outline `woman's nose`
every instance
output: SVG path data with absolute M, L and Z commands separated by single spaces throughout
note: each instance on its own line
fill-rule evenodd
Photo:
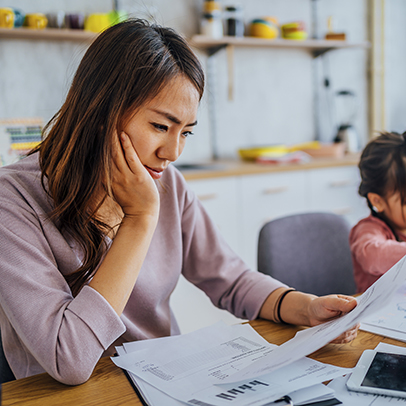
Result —
M 179 157 L 183 149 L 181 143 L 180 138 L 181 137 L 177 135 L 175 136 L 170 136 L 166 138 L 164 142 L 161 146 L 158 151 L 158 157 L 172 162 L 176 161 Z

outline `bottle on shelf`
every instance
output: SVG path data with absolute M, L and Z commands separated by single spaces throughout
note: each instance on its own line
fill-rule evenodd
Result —
M 221 7 L 218 1 L 212 0 L 205 0 L 203 5 L 203 9 L 201 21 L 201 34 L 213 38 L 220 38 L 224 35 L 222 17 L 222 12 Z

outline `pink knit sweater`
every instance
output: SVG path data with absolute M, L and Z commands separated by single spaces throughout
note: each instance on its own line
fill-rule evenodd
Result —
M 230 311 L 238 317 L 249 319 L 256 318 L 264 301 L 273 290 L 284 285 L 265 275 L 248 269 L 244 262 L 230 249 L 192 191 L 188 187 L 181 174 L 171 165 L 160 179 L 165 188 L 160 188 L 161 205 L 159 221 L 150 248 L 131 296 L 121 318 L 117 315 L 106 300 L 88 285 L 74 298 L 63 276 L 74 271 L 79 265 L 82 254 L 75 241 L 60 232 L 47 215 L 52 208 L 52 202 L 41 186 L 37 154 L 0 169 L 0 326 L 5 354 L 16 377 L 21 378 L 46 371 L 57 380 L 67 384 L 79 384 L 87 380 L 101 356 L 114 354 L 114 346 L 124 342 L 176 334 L 179 330 L 169 305 L 169 299 L 181 273 L 190 281 L 205 292 L 216 306 Z
M 383 221 L 371 215 L 362 220 L 356 225 L 352 229 L 349 237 L 354 269 L 354 276 L 357 287 L 357 293 L 363 292 L 377 280 L 380 276 L 386 272 L 402 258 L 406 255 L 406 236 L 398 235 L 403 242 L 397 241 L 395 236 L 387 224 Z

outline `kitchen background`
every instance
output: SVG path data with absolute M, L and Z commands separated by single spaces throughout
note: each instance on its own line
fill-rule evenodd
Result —
M 347 90 L 356 95 L 355 114 L 352 124 L 359 137 L 360 149 L 376 131 L 385 130 L 402 132 L 406 130 L 406 77 L 404 70 L 406 59 L 406 1 L 400 0 L 221 0 L 220 5 L 242 5 L 245 24 L 258 17 L 273 16 L 282 24 L 294 21 L 303 21 L 310 37 L 323 39 L 329 28 L 328 21 L 330 17 L 332 31 L 345 33 L 348 42 L 358 46 L 346 49 L 333 49 L 316 57 L 306 48 L 235 47 L 232 55 L 224 48 L 209 57 L 206 49 L 195 49 L 207 73 L 208 85 L 200 107 L 197 126 L 178 162 L 182 164 L 209 162 L 215 154 L 219 159 L 238 158 L 238 148 L 278 144 L 291 145 L 314 140 L 333 142 L 338 126 L 345 118 L 336 91 Z M 195 192 L 213 196 L 213 187 L 222 201 L 204 203 L 234 249 L 239 252 L 251 267 L 255 268 L 256 235 L 265 218 L 270 218 L 271 214 L 261 215 L 266 210 L 276 216 L 306 210 L 328 210 L 343 197 L 354 207 L 361 204 L 356 195 L 357 173 L 354 161 L 350 167 L 295 171 L 270 175 L 233 177 L 189 181 Z M 46 122 L 57 112 L 65 97 L 74 73 L 89 43 L 85 40 L 19 39 L 2 36 L 0 31 L 0 119 L 38 117 Z M 189 39 L 200 32 L 203 0 L 117 0 L 116 5 L 131 16 L 153 19 L 161 24 L 175 28 Z M 218 319 L 235 321 L 212 307 L 205 296 L 182 281 L 174 295 L 173 303 L 183 331 L 189 331 Z M 112 11 L 112 0 L 0 0 L 0 7 L 16 7 L 27 13 L 48 13 L 62 10 L 66 12 L 103 13 Z M 330 181 L 337 171 L 352 182 L 350 186 L 327 193 L 320 185 Z M 269 181 L 273 189 L 284 191 L 280 196 L 270 195 L 260 204 L 253 188 Z M 352 223 L 366 213 L 363 206 L 347 216 Z M 340 187 L 347 184 L 340 179 L 334 183 Z M 184 306 L 187 301 L 194 301 L 195 307 Z M 229 93 L 230 83 L 233 89 L 232 98 Z M 255 221 L 249 215 L 258 217 Z
M 406 127 L 404 90 L 406 83 L 406 76 L 403 71 L 406 55 L 406 2 L 402 0 L 379 1 L 375 0 L 241 0 L 234 3 L 242 5 L 245 23 L 262 16 L 276 16 L 281 24 L 299 20 L 303 21 L 311 37 L 313 31 L 322 39 L 327 31 L 327 20 L 332 15 L 334 31 L 346 33 L 348 41 L 359 43 L 372 39 L 371 14 L 375 5 L 378 23 L 384 18 L 384 35 L 377 39 L 378 45 L 384 44 L 384 64 L 378 65 L 371 72 L 370 51 L 364 48 L 334 50 L 314 59 L 308 50 L 247 47 L 236 47 L 234 54 L 234 98 L 228 99 L 228 68 L 226 51 L 222 50 L 212 57 L 213 72 L 211 86 L 202 102 L 195 137 L 190 139 L 180 162 L 206 161 L 211 159 L 214 148 L 219 157 L 236 157 L 237 149 L 253 145 L 276 144 L 294 144 L 318 138 L 323 141 L 332 141 L 340 117 L 334 118 L 334 92 L 347 88 L 357 95 L 359 103 L 354 125 L 363 145 L 373 130 L 387 129 L 403 132 Z M 65 96 L 74 72 L 88 44 L 75 41 L 50 41 L 0 40 L 0 118 L 23 117 L 41 117 L 46 121 L 58 110 Z M 199 33 L 203 0 L 119 0 L 118 6 L 135 16 L 153 15 L 157 22 L 174 28 L 189 38 Z M 56 11 L 93 13 L 110 11 L 113 6 L 112 0 L 35 0 L 0 0 L 0 7 L 10 6 L 22 9 L 25 13 L 40 12 L 46 13 Z M 385 119 L 380 124 L 381 128 L 372 128 L 368 114 L 371 107 L 370 75 L 384 76 Z M 209 114 L 209 97 L 215 97 L 215 113 Z M 196 51 L 206 68 L 208 60 L 206 52 Z M 220 5 L 234 4 L 232 0 L 222 0 Z M 324 86 L 324 77 L 329 77 L 329 89 Z M 213 132 L 216 138 L 213 146 Z M 384 15 L 381 7 L 384 3 Z

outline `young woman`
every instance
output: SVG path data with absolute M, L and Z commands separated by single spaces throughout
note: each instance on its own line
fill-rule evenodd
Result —
M 406 133 L 401 134 L 393 133 L 383 133 L 368 143 L 361 155 L 359 166 L 361 177 L 361 183 L 359 187 L 359 194 L 366 198 L 371 214 L 367 218 L 363 219 L 350 231 L 350 243 L 354 267 L 354 274 L 358 293 L 362 293 L 406 254 Z
M 280 322 L 315 325 L 351 311 L 357 303 L 353 298 L 333 295 L 321 298 L 290 290 L 283 284 L 267 276 L 250 270 L 225 242 L 180 173 L 170 164 L 178 158 L 196 122 L 197 109 L 203 93 L 204 77 L 199 61 L 182 38 L 172 30 L 130 19 L 106 30 L 90 46 L 78 69 L 65 103 L 45 129 L 46 139 L 29 156 L 0 170 L 0 244 L 2 249 L 0 271 L 0 324 L 5 354 L 16 377 L 20 378 L 46 371 L 57 380 L 67 384 L 79 384 L 87 380 L 101 356 L 113 354 L 115 345 L 128 341 L 164 336 L 179 332 L 169 305 L 169 299 L 181 273 L 207 294 L 215 305 L 243 318 L 252 319 L 260 317 Z M 356 327 L 338 338 L 337 342 L 347 342 L 357 334 Z

